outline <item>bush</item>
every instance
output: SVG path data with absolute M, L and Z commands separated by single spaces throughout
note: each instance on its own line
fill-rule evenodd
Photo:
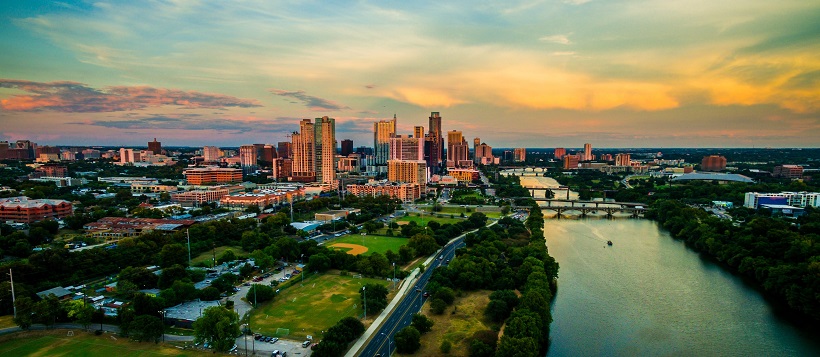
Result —
M 439 315 L 443 314 L 447 306 L 446 302 L 440 299 L 437 298 L 432 300 L 430 306 L 431 306 L 431 310 L 434 314 Z
M 440 346 L 440 351 L 444 354 L 449 354 L 449 351 L 450 353 L 452 347 L 451 343 L 447 340 L 443 340 Z

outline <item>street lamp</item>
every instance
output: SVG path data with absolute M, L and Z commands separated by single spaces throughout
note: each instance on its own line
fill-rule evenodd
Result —
M 248 356 L 247 343 L 247 336 L 248 328 L 249 330 L 248 324 L 243 325 L 245 326 L 243 333 L 243 336 L 245 348 L 245 352 L 246 356 Z
M 366 321 L 366 315 L 367 317 L 366 310 L 366 286 L 363 286 L 362 289 L 363 293 L 364 307 L 364 318 Z
M 395 266 L 395 262 L 392 262 L 393 270 L 393 288 L 395 291 L 396 283 L 396 276 L 395 278 L 396 271 Z
M 166 312 L 164 309 L 158 311 L 162 316 L 162 341 L 165 342 L 165 318 Z

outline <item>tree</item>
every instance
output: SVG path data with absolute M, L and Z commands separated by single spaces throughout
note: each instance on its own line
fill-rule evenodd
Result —
M 237 313 L 220 306 L 213 306 L 205 309 L 202 316 L 193 323 L 195 340 L 198 343 L 209 341 L 216 351 L 223 352 L 228 350 L 234 345 L 236 337 L 240 335 L 239 320 Z
M 540 349 L 533 338 L 516 338 L 505 335 L 501 339 L 496 352 L 495 356 L 500 357 L 537 357 Z
M 485 310 L 484 314 L 488 317 L 494 322 L 501 322 L 505 320 L 509 315 L 510 309 L 507 304 L 504 300 L 490 300 Z
M 157 276 L 150 271 L 143 267 L 135 267 L 129 266 L 122 269 L 118 275 L 118 281 L 126 280 L 132 282 L 140 289 L 156 288 L 158 279 Z
M 61 304 L 59 299 L 55 295 L 51 294 L 42 300 L 34 304 L 34 310 L 37 321 L 47 326 L 53 325 L 56 321 L 61 309 Z
M 82 300 L 74 300 L 64 303 L 64 308 L 66 312 L 68 317 L 74 319 L 79 323 L 83 325 L 84 329 L 87 329 L 88 325 L 90 324 L 95 311 L 94 307 L 91 305 L 86 303 Z
M 168 244 L 163 247 L 159 254 L 159 264 L 162 268 L 166 268 L 170 267 L 174 265 L 179 265 L 184 267 L 188 265 L 188 260 L 187 249 L 180 244 L 173 243 L 175 244 Z
M 412 317 L 411 326 L 415 327 L 421 334 L 431 331 L 434 324 L 433 320 L 432 320 L 421 314 L 416 313 Z
M 431 310 L 434 314 L 439 315 L 443 314 L 443 313 L 447 306 L 446 302 L 440 299 L 436 298 L 431 300 Z
M 255 269 L 254 268 L 251 264 L 247 263 L 245 263 L 240 267 L 239 272 L 240 276 L 244 277 L 248 277 L 253 273 Z
M 322 272 L 330 268 L 331 264 L 331 260 L 327 255 L 320 253 L 314 254 L 310 256 L 308 264 L 308 270 Z
M 447 305 L 451 305 L 454 301 L 455 297 L 455 292 L 451 288 L 447 287 L 442 287 L 437 289 L 433 296 L 434 299 L 440 299 L 444 301 Z
M 199 296 L 201 300 L 206 301 L 211 301 L 218 300 L 220 297 L 220 291 L 214 287 L 212 286 L 208 286 L 200 291 Z
M 164 326 L 161 318 L 149 315 L 139 315 L 130 324 L 130 337 L 134 340 L 142 342 L 145 341 L 152 341 L 158 343 L 164 332 Z
M 246 300 L 252 304 L 260 303 L 268 301 L 274 299 L 274 290 L 269 286 L 258 284 L 253 284 L 246 295 Z
M 394 337 L 397 353 L 406 353 L 411 354 L 416 352 L 420 347 L 420 340 L 421 334 L 415 327 L 411 326 L 407 326 L 395 334 Z
M 186 280 L 190 279 L 188 274 L 184 267 L 178 264 L 162 270 L 157 285 L 160 289 L 164 289 L 168 288 L 172 286 L 174 282 L 181 280 Z
M 17 314 L 14 318 L 14 321 L 21 329 L 26 330 L 32 325 L 33 321 L 34 308 L 35 304 L 31 298 L 25 296 L 16 299 L 15 306 L 17 310 Z
M 447 340 L 443 340 L 440 346 L 440 351 L 444 354 L 449 354 L 450 350 L 451 352 L 452 344 Z
M 439 249 L 439 246 L 435 239 L 431 236 L 426 234 L 416 234 L 410 238 L 407 245 L 414 250 L 420 255 L 429 255 Z
M 217 263 L 220 264 L 231 261 L 236 260 L 237 258 L 235 254 L 231 249 L 226 249 L 220 256 L 217 260 Z
M 373 313 L 383 310 L 387 305 L 387 299 L 388 291 L 386 287 L 380 284 L 371 283 L 364 286 L 364 290 L 359 290 L 363 305 L 366 305 L 369 310 Z M 365 299 L 365 294 L 366 296 L 366 302 Z

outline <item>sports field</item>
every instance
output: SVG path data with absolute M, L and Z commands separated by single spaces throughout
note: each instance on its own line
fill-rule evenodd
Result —
M 398 253 L 400 246 L 407 244 L 408 239 L 400 237 L 392 237 L 369 234 L 363 236 L 360 234 L 351 234 L 327 241 L 325 245 L 332 249 L 333 244 L 342 243 L 361 245 L 369 249 L 362 254 L 367 255 L 377 252 L 384 254 L 387 250 L 391 250 L 395 253 Z M 345 248 L 345 250 L 349 250 L 349 248 Z
M 0 356 L 115 356 L 119 357 L 132 356 L 159 356 L 163 355 L 176 356 L 205 356 L 213 354 L 205 351 L 187 350 L 179 349 L 166 344 L 142 343 L 133 342 L 127 339 L 105 334 L 97 337 L 91 333 L 72 329 L 74 336 L 67 336 L 68 330 L 51 330 L 49 331 L 35 331 L 11 335 L 0 340 Z
M 328 329 L 341 319 L 348 316 L 360 316 L 363 312 L 363 308 L 360 303 L 359 292 L 365 283 L 377 283 L 388 285 L 387 281 L 380 279 L 356 278 L 331 274 L 325 274 L 310 278 L 303 286 L 298 283 L 282 291 L 273 302 L 264 304 L 251 312 L 250 325 L 253 331 L 265 335 L 277 335 L 277 328 L 289 329 L 289 334 L 285 336 L 279 336 L 295 339 L 304 339 L 305 335 L 321 336 L 321 332 Z
M 416 213 L 411 213 L 411 215 L 405 217 L 401 217 L 396 219 L 397 222 L 416 222 L 420 226 L 426 226 L 428 222 L 432 220 L 436 221 L 441 224 L 448 224 L 446 223 L 454 224 L 463 220 L 459 218 L 439 217 L 433 217 L 429 214 L 427 214 L 423 217 L 413 215 Z
M 215 247 L 215 253 L 216 259 L 219 259 L 222 254 L 227 250 L 232 250 L 237 256 L 242 255 L 246 256 L 248 253 L 244 251 L 241 247 L 235 246 L 236 247 L 226 246 Z M 197 256 L 192 259 L 192 264 L 194 265 L 198 263 L 203 261 L 208 262 L 209 266 L 213 262 L 214 254 L 214 250 L 210 250 Z

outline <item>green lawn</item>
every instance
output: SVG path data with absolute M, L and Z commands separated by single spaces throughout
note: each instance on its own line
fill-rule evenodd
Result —
M 13 319 L 13 315 L 6 315 L 4 316 L 0 316 L 0 328 L 5 328 L 18 326 L 14 323 Z
M 229 249 L 233 251 L 237 255 L 249 255 L 241 247 L 235 246 L 223 246 L 215 248 L 216 259 L 219 259 L 224 252 Z M 209 250 L 192 259 L 192 265 L 195 265 L 200 262 L 207 262 L 210 264 L 213 260 L 214 255 L 213 250 Z
M 28 332 L 12 335 L 0 342 L 0 356 L 115 356 L 119 357 L 134 356 L 155 356 L 159 355 L 182 356 L 201 356 L 212 355 L 212 353 L 203 351 L 182 350 L 166 344 L 142 343 L 133 342 L 127 339 L 106 334 L 99 336 L 78 329 L 73 331 L 74 336 L 67 336 L 69 330 L 59 330 Z
M 363 254 L 367 255 L 376 252 L 383 254 L 388 250 L 392 250 L 394 253 L 398 253 L 400 247 L 407 244 L 408 239 L 401 237 L 391 237 L 372 234 L 368 234 L 364 236 L 360 234 L 351 234 L 326 241 L 324 245 L 332 249 L 330 246 L 336 243 L 345 243 L 362 245 L 368 248 L 368 251 Z
M 321 336 L 321 331 L 325 331 L 341 319 L 348 316 L 360 316 L 363 312 L 363 308 L 360 303 L 359 292 L 363 285 L 369 283 L 377 283 L 388 285 L 387 281 L 380 279 L 356 278 L 331 274 L 325 274 L 307 279 L 303 286 L 298 283 L 287 289 L 282 290 L 273 302 L 264 304 L 251 312 L 250 323 L 252 331 L 267 335 L 276 335 L 279 328 L 289 329 L 288 338 L 303 339 L 306 335 Z M 369 319 L 374 317 L 369 311 Z
M 408 222 L 412 221 L 416 222 L 420 226 L 426 226 L 429 221 L 434 220 L 441 224 L 446 224 L 448 223 L 453 224 L 462 220 L 458 218 L 440 217 L 434 217 L 426 213 L 424 217 L 419 216 L 415 216 L 415 213 L 411 213 L 409 216 L 397 218 L 396 221 L 399 222 Z

